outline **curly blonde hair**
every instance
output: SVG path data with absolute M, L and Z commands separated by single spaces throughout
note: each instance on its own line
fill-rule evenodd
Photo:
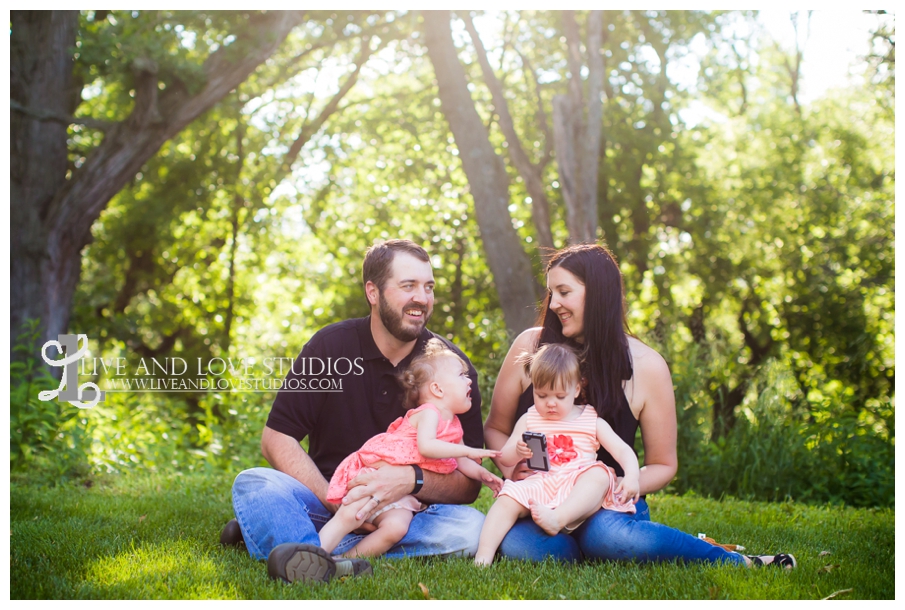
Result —
M 427 343 L 423 352 L 415 357 L 405 371 L 398 375 L 398 379 L 404 390 L 404 405 L 407 410 L 419 406 L 422 388 L 434 379 L 440 368 L 442 360 L 448 358 L 453 358 L 460 363 L 463 368 L 467 370 L 467 365 L 461 358 L 439 339 L 433 337 Z

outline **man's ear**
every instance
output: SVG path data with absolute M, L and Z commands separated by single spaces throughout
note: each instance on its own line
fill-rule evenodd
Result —
M 379 301 L 379 288 L 373 282 L 369 280 L 365 285 L 366 296 L 370 305 L 374 306 L 378 305 Z

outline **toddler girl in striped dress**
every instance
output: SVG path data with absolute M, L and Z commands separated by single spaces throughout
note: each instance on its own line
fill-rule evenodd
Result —
M 534 389 L 535 404 L 517 422 L 499 458 L 504 465 L 511 466 L 534 455 L 522 438 L 524 432 L 540 432 L 546 435 L 550 471 L 537 472 L 520 481 L 507 480 L 485 519 L 475 560 L 475 565 L 489 565 L 504 537 L 518 519 L 529 516 L 551 537 L 563 530 L 570 533 L 600 508 L 633 513 L 640 490 L 638 461 L 634 452 L 597 413 L 593 406 L 573 403 L 581 391 L 579 362 L 575 353 L 563 344 L 547 344 L 533 354 L 524 354 L 520 361 L 526 364 Z M 597 451 L 601 445 L 618 461 L 626 476 L 617 484 L 614 470 L 597 459 Z

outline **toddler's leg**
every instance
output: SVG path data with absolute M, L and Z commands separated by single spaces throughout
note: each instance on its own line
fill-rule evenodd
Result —
M 477 552 L 475 556 L 475 565 L 490 565 L 496 552 L 504 537 L 519 518 L 527 516 L 528 510 L 509 496 L 501 496 L 493 504 L 487 514 L 480 536 Z
M 414 515 L 410 510 L 403 508 L 395 508 L 380 514 L 373 522 L 378 528 L 366 536 L 352 549 L 342 555 L 349 558 L 378 556 L 385 553 L 403 539 L 408 530 Z
M 347 505 L 342 505 L 334 515 L 321 529 L 318 533 L 320 540 L 320 546 L 328 552 L 332 552 L 341 541 L 345 535 L 353 531 L 362 525 L 363 521 L 355 519 L 356 513 L 366 504 L 370 501 L 370 497 L 366 497 L 357 502 Z
M 596 467 L 583 472 L 577 479 L 567 499 L 554 510 L 537 504 L 532 504 L 530 512 L 534 522 L 549 535 L 554 536 L 564 528 L 573 524 L 577 525 L 600 509 L 604 496 L 610 485 L 609 475 L 605 469 Z

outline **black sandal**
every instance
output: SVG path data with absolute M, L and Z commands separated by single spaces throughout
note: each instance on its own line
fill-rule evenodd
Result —
M 758 556 L 746 555 L 752 562 L 752 567 L 759 567 L 772 565 L 780 567 L 787 570 L 791 570 L 797 567 L 797 563 L 793 555 L 782 553 L 774 555 L 766 555 Z

